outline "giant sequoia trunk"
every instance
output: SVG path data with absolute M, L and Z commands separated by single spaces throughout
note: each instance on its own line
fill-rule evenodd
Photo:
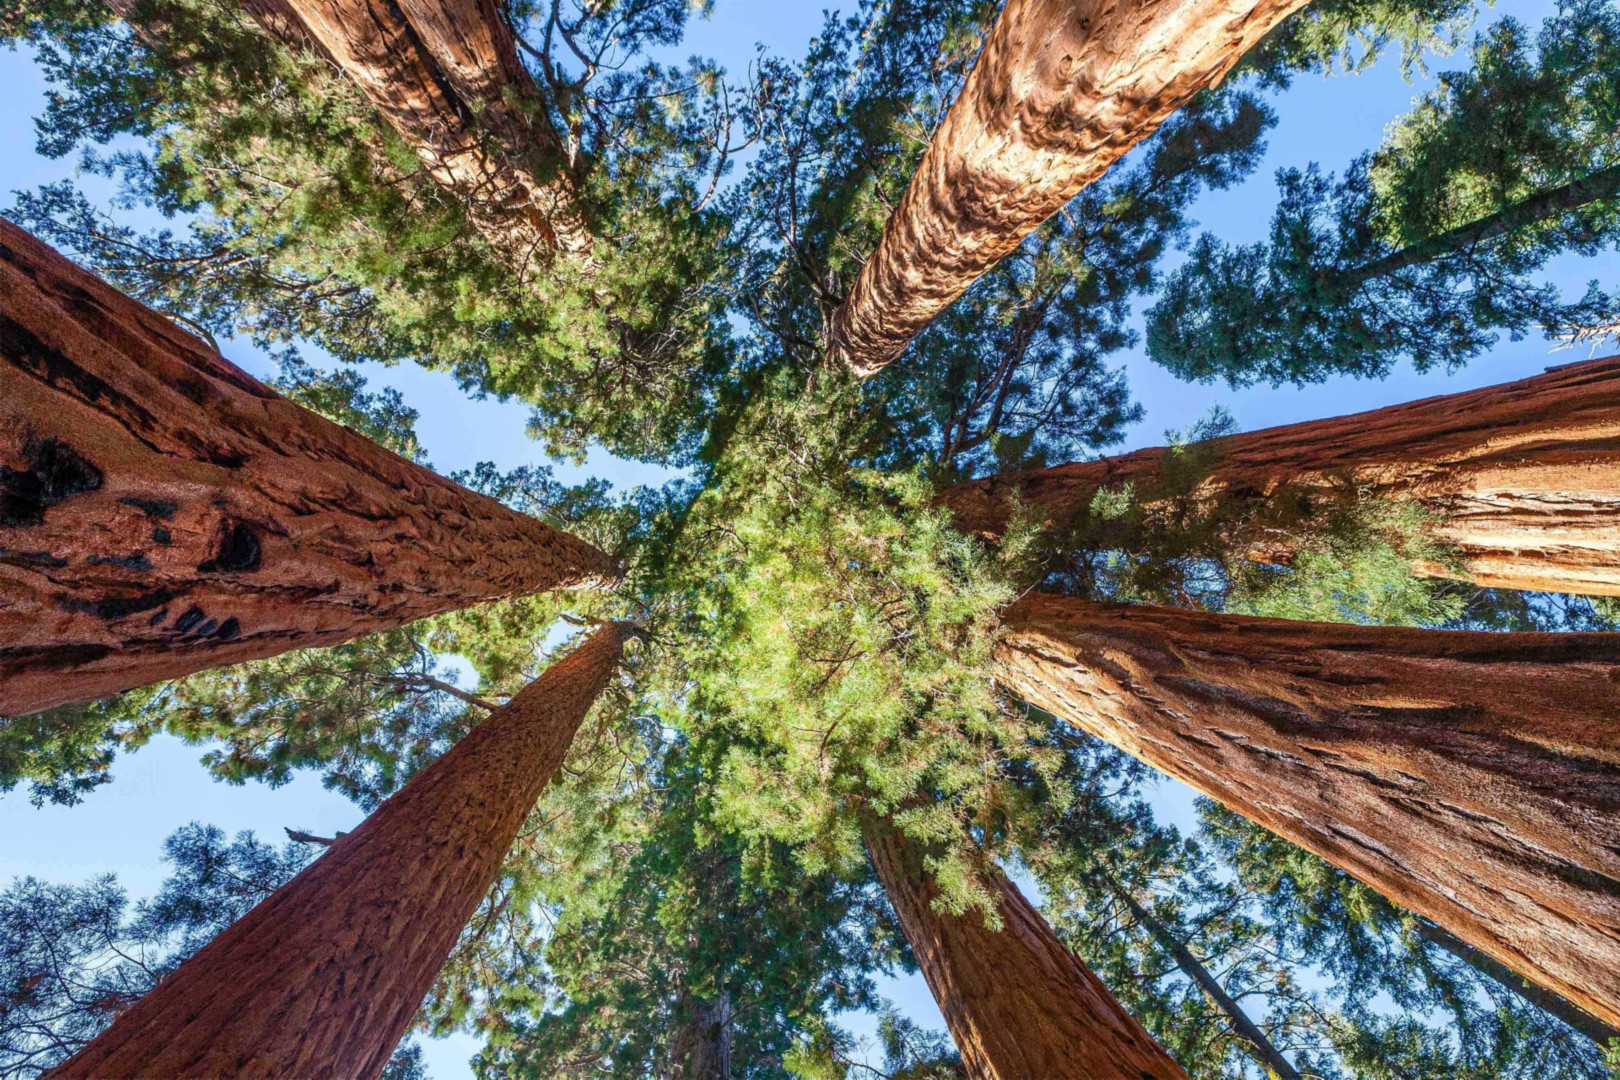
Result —
M 1486 586 L 1620 596 L 1620 356 L 1570 365 L 1521 381 L 1350 415 L 1229 436 L 1207 444 L 1215 463 L 1195 494 L 1239 509 L 1285 498 L 1304 499 L 1351 487 L 1379 497 L 1416 500 L 1434 515 L 1433 538 L 1455 550 L 1469 579 Z M 1139 498 L 1150 503 L 1162 482 L 1168 449 L 1151 450 L 961 484 L 945 490 L 941 498 L 964 530 L 999 537 L 1016 502 L 1061 528 L 1085 513 L 1097 491 L 1133 485 Z M 1429 573 L 1456 573 L 1447 567 L 1428 567 Z
M 606 584 L 617 578 L 615 563 L 590 545 L 474 493 L 282 398 L 159 315 L 102 283 L 9 223 L 0 220 L 0 716 L 19 715 L 221 665 L 344 640 L 448 610 L 552 588 Z
M 58 1077 L 198 1076 L 374 1077 L 380 1074 L 469 918 L 491 885 L 523 821 L 563 757 L 581 721 L 616 669 L 624 635 L 619 626 L 608 624 L 543 674 L 294 878 L 221 934 L 114 1021 L 109 1028 L 51 1075 Z
M 1620 635 L 1471 633 L 1288 622 L 1145 607 L 1120 608 L 1034 594 L 1008 609 L 997 674 L 1009 691 L 1136 756 L 1322 858 L 1612 1026 L 1620 1019 L 1620 661 Z
M 971 1076 L 985 1080 L 1039 1077 L 1054 1080 L 1150 1080 L 1185 1077 L 1184 1073 L 1055 934 L 1014 885 L 993 869 L 985 883 L 999 898 L 1004 930 L 991 931 L 977 912 L 956 916 L 937 912 L 932 905 L 941 892 L 926 872 L 918 845 L 885 820 L 867 821 L 864 833 L 870 858 Z
M 518 56 L 514 36 L 495 0 L 254 0 L 247 10 L 267 34 L 292 48 L 307 48 L 312 42 L 353 80 L 385 119 L 415 151 L 434 180 L 456 194 L 469 209 L 470 220 L 489 243 L 520 271 L 560 250 L 587 261 L 593 240 L 581 215 L 570 154 L 550 123 L 545 102 Z M 127 7 L 140 0 L 118 0 Z
M 1008 0 L 961 92 L 939 128 L 871 257 L 833 320 L 828 363 L 867 378 L 892 361 L 920 329 L 1028 234 L 1204 88 L 1217 83 L 1251 46 L 1307 0 Z

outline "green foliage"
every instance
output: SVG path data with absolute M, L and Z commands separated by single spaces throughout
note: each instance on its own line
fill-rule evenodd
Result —
M 1614 87 L 1620 84 L 1620 15 L 1606 0 L 1581 0 L 1564 5 L 1535 38 L 1509 18 L 1475 41 L 1473 69 L 1449 75 L 1390 131 L 1379 151 L 1359 158 L 1337 183 L 1313 166 L 1279 171 L 1280 200 L 1268 242 L 1235 248 L 1203 235 L 1148 314 L 1149 355 L 1183 377 L 1240 384 L 1319 381 L 1336 372 L 1379 378 L 1404 358 L 1420 369 L 1458 366 L 1490 345 L 1503 330 L 1516 340 L 1538 327 L 1550 336 L 1588 337 L 1620 322 L 1620 302 L 1593 283 L 1582 297 L 1566 297 L 1534 280 L 1535 273 L 1560 253 L 1591 255 L 1620 243 L 1620 121 Z
M 964 826 L 993 831 L 1014 808 L 998 778 L 1006 762 L 1028 758 L 1028 730 L 999 704 L 987 672 L 1000 607 L 1011 600 L 1023 551 L 1016 537 L 993 556 L 950 529 L 920 476 L 880 474 L 849 466 L 838 429 L 848 425 L 848 396 L 836 394 L 756 414 L 753 424 L 733 438 L 730 455 L 685 521 L 687 553 L 667 584 L 684 599 L 658 701 L 691 732 L 725 731 L 730 746 L 714 778 L 719 821 L 747 837 L 792 845 L 806 873 L 849 872 L 863 864 L 859 822 L 861 813 L 894 814 L 909 833 L 946 844 L 933 869 L 954 906 L 986 902 L 973 877 Z M 939 797 L 923 806 L 909 805 L 919 793 Z
M 1229 612 L 1287 619 L 1391 625 L 1440 626 L 1461 616 L 1464 600 L 1434 580 L 1416 575 L 1414 566 L 1450 564 L 1450 555 L 1430 538 L 1431 514 L 1411 502 L 1363 497 L 1317 509 L 1309 520 L 1310 533 L 1302 537 L 1296 531 L 1292 556 L 1286 567 L 1245 558 L 1229 561 L 1227 568 L 1231 583 L 1223 607 Z
M 697 209 L 699 187 L 723 169 L 729 91 L 712 67 L 625 66 L 624 57 L 678 41 L 688 8 L 682 0 L 629 0 L 588 6 L 569 29 L 573 46 L 592 54 L 615 49 L 616 61 L 587 78 L 566 78 L 544 42 L 546 74 L 537 80 L 558 124 L 579 136 L 588 215 L 598 236 L 599 271 L 589 278 L 559 260 L 545 275 L 517 275 L 469 227 L 462 208 L 424 176 L 417 159 L 339 74 L 318 57 L 292 55 L 264 38 L 238 10 L 206 0 L 146 0 L 136 36 L 87 0 L 29 0 L 0 29 L 29 43 L 55 90 L 40 126 L 40 151 L 58 157 L 82 146 L 88 168 L 122 180 L 124 201 L 191 218 L 187 240 L 162 231 L 147 237 L 103 219 L 71 187 L 59 186 L 23 196 L 9 216 L 80 255 L 126 291 L 217 336 L 239 332 L 270 348 L 311 341 L 343 360 L 414 361 L 452 372 L 469 391 L 518 396 L 535 406 L 533 429 L 555 451 L 579 454 L 592 437 L 621 452 L 670 459 L 690 452 L 709 386 L 723 360 L 711 315 L 717 300 L 712 284 L 725 250 L 725 220 Z M 102 154 L 94 148 L 127 133 L 148 140 L 151 148 Z

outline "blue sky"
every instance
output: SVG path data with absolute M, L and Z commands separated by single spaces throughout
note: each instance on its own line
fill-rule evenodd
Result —
M 0 883 L 25 874 L 65 883 L 114 872 L 136 897 L 154 892 L 164 873 L 158 857 L 164 836 L 193 820 L 278 840 L 285 825 L 329 834 L 356 824 L 360 812 L 307 774 L 278 789 L 215 783 L 196 762 L 201 750 L 165 737 L 115 763 L 112 780 L 79 806 L 34 808 L 20 789 L 0 799 Z M 1580 359 L 1585 353 L 1550 353 L 1548 343 L 1536 339 L 1504 343 L 1460 372 L 1418 374 L 1406 367 L 1378 383 L 1339 379 L 1303 389 L 1256 388 L 1245 391 L 1180 383 L 1135 350 L 1118 356 L 1147 415 L 1130 433 L 1125 448 L 1157 444 L 1166 429 L 1182 429 L 1220 404 L 1246 429 L 1344 413 L 1525 377 L 1553 364 Z M 1341 170 L 1355 155 L 1377 143 L 1387 123 L 1401 115 L 1430 80 L 1404 81 L 1398 64 L 1389 58 L 1359 76 L 1302 79 L 1273 102 L 1279 116 L 1265 162 L 1246 184 L 1202 198 L 1193 214 L 1203 227 L 1229 241 L 1250 242 L 1264 236 L 1277 192 L 1271 175 L 1278 167 L 1318 162 L 1326 169 Z M 395 386 L 420 413 L 419 436 L 436 468 L 446 472 L 491 459 L 507 467 L 545 459 L 524 433 L 525 405 L 467 399 L 449 376 L 408 366 L 366 371 L 374 385 Z M 679 52 L 713 56 L 735 71 L 744 70 L 758 42 L 776 54 L 795 58 L 822 22 L 818 7 L 799 3 L 717 0 L 712 18 L 695 25 Z M 0 207 L 10 204 L 10 192 L 71 176 L 71 163 L 37 157 L 31 119 L 41 111 L 44 84 L 26 54 L 0 51 L 0 99 L 12 103 L 0 115 Z M 663 472 L 595 454 L 582 469 L 558 468 L 564 478 L 597 474 L 620 486 L 659 482 Z M 441 1080 L 470 1074 L 465 1063 L 476 1042 L 459 1038 L 428 1046 L 429 1071 Z M 909 1015 L 930 1026 L 944 1026 L 919 977 L 890 983 L 888 989 Z M 1565 259 L 1551 266 L 1548 279 L 1574 291 L 1606 269 L 1591 260 Z M 1168 780 L 1160 787 L 1160 816 L 1183 824 L 1190 819 L 1190 791 Z M 1486 20 L 1507 12 L 1534 25 L 1555 6 L 1548 0 L 1514 0 L 1484 14 Z M 241 343 L 226 343 L 228 357 L 258 375 L 270 374 L 266 359 Z M 1441 58 L 1430 70 L 1443 70 L 1451 63 Z

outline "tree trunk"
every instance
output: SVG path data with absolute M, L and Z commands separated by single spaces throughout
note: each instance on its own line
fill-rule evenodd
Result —
M 624 633 L 611 623 L 600 629 L 384 803 L 356 829 L 178 968 L 51 1076 L 55 1077 L 188 1076 L 374 1077 L 380 1074 L 470 917 L 492 884 L 523 822 L 565 754 L 581 721 L 616 669 Z
M 1620 596 L 1620 356 L 1563 366 L 1529 379 L 1362 413 L 1227 436 L 1208 445 L 1216 460 L 1196 494 L 1210 500 L 1250 507 L 1288 495 L 1310 496 L 1349 486 L 1379 497 L 1415 500 L 1434 515 L 1433 538 L 1457 551 L 1468 578 L 1483 586 Z M 1160 448 L 952 486 L 941 495 L 962 529 L 995 538 L 1005 530 L 1015 500 L 1060 527 L 1085 513 L 1097 491 L 1133 484 L 1139 498 L 1152 502 L 1169 451 Z M 1449 567 L 1419 567 L 1427 573 L 1451 574 Z
M 1362 266 L 1327 276 L 1326 285 L 1342 296 L 1348 296 L 1365 282 L 1443 257 L 1535 223 L 1559 216 L 1600 201 L 1612 200 L 1620 195 L 1620 165 L 1615 165 L 1562 185 L 1541 191 L 1499 211 L 1395 251 Z
M 687 996 L 684 1001 L 688 1017 L 671 1038 L 668 1076 L 673 1080 L 728 1080 L 731 1075 L 731 1030 L 732 1016 L 729 996 L 723 992 L 711 1002 Z
M 1307 0 L 1008 0 L 961 92 L 939 128 L 873 254 L 833 319 L 828 364 L 868 378 L 896 358 L 915 334 L 1028 234 L 1204 88 L 1216 84 L 1250 47 Z
M 1176 935 L 1123 888 L 1111 880 L 1107 880 L 1108 888 L 1123 901 L 1136 921 L 1170 954 L 1183 974 L 1196 985 L 1206 998 L 1225 1018 L 1234 1035 L 1245 1044 L 1248 1053 L 1276 1080 L 1303 1080 L 1298 1072 L 1206 967 Z
M 1415 919 L 1416 934 L 1422 940 L 1444 950 L 1504 988 L 1520 996 L 1524 1001 L 1556 1018 L 1587 1037 L 1600 1047 L 1608 1048 L 1613 1040 L 1620 1039 L 1620 1031 L 1551 991 L 1526 980 L 1493 958 L 1463 941 L 1428 919 Z
M 444 611 L 558 587 L 601 586 L 618 580 L 615 562 L 591 546 L 460 486 L 280 397 L 161 316 L 99 281 L 16 227 L 0 220 L 0 716 L 20 715 L 226 664 L 342 641 Z
M 498 253 L 521 272 L 559 251 L 588 264 L 593 239 L 582 217 L 569 155 L 549 120 L 545 101 L 518 57 L 514 36 L 495 0 L 255 0 L 247 10 L 269 36 L 295 49 L 313 42 L 340 67 L 416 153 L 430 175 L 467 205 L 471 222 Z
M 997 650 L 998 677 L 1009 691 L 1151 764 L 1327 861 L 1609 1024 L 1620 1021 L 1620 646 L 1620 635 L 1472 633 L 1290 622 L 1154 608 L 1105 606 L 1036 594 L 1008 609 L 1006 638 Z
M 1005 928 L 998 933 L 987 928 L 978 912 L 957 916 L 937 912 L 932 905 L 940 890 L 926 872 L 918 845 L 887 821 L 871 820 L 863 827 L 869 855 L 970 1075 L 986 1080 L 1031 1078 L 1106 1080 L 1186 1079 L 1184 1073 L 1055 934 L 1014 885 L 993 868 L 985 884 L 998 895 Z

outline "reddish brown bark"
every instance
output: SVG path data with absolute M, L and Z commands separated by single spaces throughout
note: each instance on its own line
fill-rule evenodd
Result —
M 1008 0 L 959 96 L 939 128 L 874 252 L 833 320 L 828 363 L 867 378 L 896 358 L 913 336 L 1000 258 L 1196 94 L 1219 81 L 1252 45 L 1307 0 Z
M 188 960 L 57 1071 L 54 1077 L 177 1076 L 375 1077 L 380 1074 L 465 925 L 490 887 L 523 821 L 565 754 L 578 726 L 616 668 L 623 637 L 620 627 L 603 626 L 377 809 L 358 829 L 339 838 L 324 855 Z
M 1434 515 L 1433 536 L 1456 551 L 1469 578 L 1483 586 L 1620 596 L 1620 356 L 1569 365 L 1532 378 L 1362 413 L 1229 436 L 1212 442 L 1213 468 L 1196 492 L 1202 499 L 1252 505 L 1279 497 L 1352 487 L 1376 496 L 1416 500 Z M 1139 497 L 1151 502 L 1169 450 L 1157 449 L 956 485 L 941 497 L 963 529 L 995 538 L 1004 530 L 1016 500 L 1050 523 L 1066 524 L 1085 512 L 1098 490 L 1133 485 Z M 1456 573 L 1445 567 L 1425 567 L 1430 573 Z
M 919 846 L 886 821 L 867 821 L 864 833 L 869 856 L 971 1077 L 987 1080 L 1021 1080 L 1028 1077 L 1139 1080 L 1185 1078 L 1185 1074 L 1056 935 L 1014 885 L 993 868 L 984 882 L 998 897 L 1004 930 L 992 931 L 976 911 L 958 917 L 936 911 L 932 905 L 941 892 L 925 871 Z
M 18 715 L 290 649 L 333 644 L 439 612 L 558 587 L 603 585 L 618 578 L 614 562 L 591 546 L 464 488 L 276 395 L 172 323 L 81 270 L 18 228 L 0 220 L 0 716 Z
M 998 676 L 1010 692 L 1127 751 L 1329 862 L 1610 1025 L 1620 1019 L 1620 724 L 1620 635 L 1472 633 L 1288 622 L 1145 607 L 1120 608 L 1035 594 L 1006 613 L 1007 636 L 998 650 Z
M 268 35 L 292 47 L 305 47 L 312 40 L 354 81 L 383 117 L 415 151 L 434 180 L 455 193 L 469 208 L 470 220 L 490 245 L 521 270 L 559 250 L 588 263 L 593 240 L 581 215 L 570 156 L 549 120 L 545 102 L 518 56 L 514 36 L 495 0 L 254 0 L 248 10 Z

